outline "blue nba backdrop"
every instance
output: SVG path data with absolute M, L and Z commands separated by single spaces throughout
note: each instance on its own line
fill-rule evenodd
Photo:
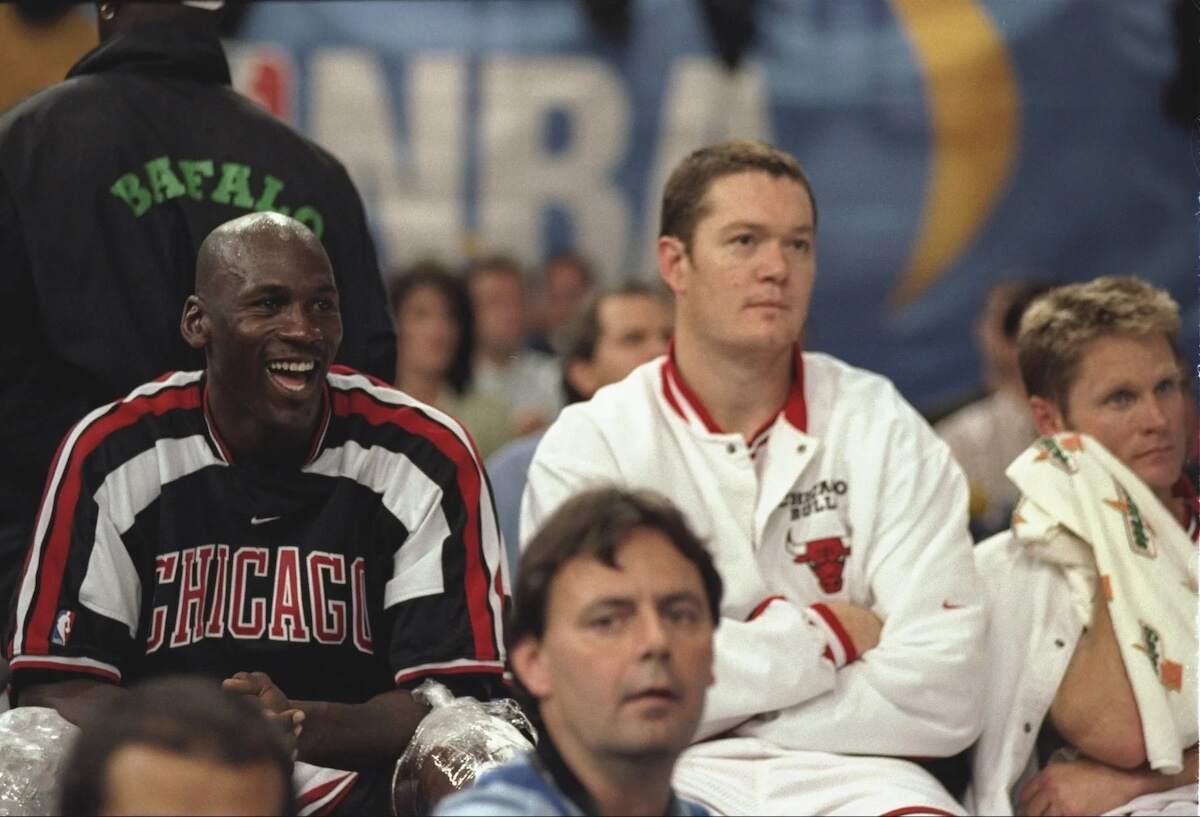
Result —
M 978 378 L 970 327 L 991 284 L 1018 275 L 1068 282 L 1106 274 L 1136 274 L 1169 289 L 1184 307 L 1184 342 L 1193 355 L 1197 345 L 1197 178 L 1188 129 L 1170 123 L 1161 110 L 1162 87 L 1175 67 L 1170 0 L 766 0 L 754 4 L 756 34 L 734 71 L 720 62 L 700 4 L 694 0 L 630 0 L 624 37 L 597 31 L 580 0 L 410 0 L 406 2 L 263 3 L 254 5 L 229 48 L 237 86 L 341 157 L 364 196 L 386 267 L 433 255 L 454 262 L 480 250 L 508 251 L 530 264 L 561 248 L 576 247 L 594 260 L 605 279 L 654 277 L 652 249 L 664 176 L 691 148 L 730 137 L 762 137 L 797 155 L 812 177 L 819 203 L 818 278 L 808 330 L 808 346 L 887 374 L 920 409 L 934 408 Z

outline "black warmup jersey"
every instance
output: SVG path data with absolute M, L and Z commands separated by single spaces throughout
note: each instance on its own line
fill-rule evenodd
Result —
M 113 38 L 81 58 L 63 82 L 26 99 L 0 116 L 0 397 L 0 449 L 5 455 L 0 475 L 0 607 L 6 604 L 5 568 L 19 565 L 55 446 L 70 426 L 86 413 L 166 371 L 202 368 L 203 356 L 185 345 L 178 330 L 182 307 L 193 286 L 197 249 L 207 234 L 221 223 L 253 211 L 274 210 L 301 220 L 318 235 L 330 258 L 339 289 L 344 331 L 338 361 L 390 381 L 394 375 L 394 335 L 376 256 L 361 201 L 343 166 L 334 157 L 231 88 L 229 68 L 218 38 L 189 28 L 147 26 Z
M 291 698 L 356 703 L 396 686 L 410 687 L 433 675 L 449 682 L 498 680 L 503 670 L 501 542 L 485 475 L 469 436 L 451 418 L 354 371 L 337 366 L 327 377 L 323 418 L 306 464 L 298 470 L 277 470 L 233 462 L 207 414 L 203 372 L 176 373 L 137 389 L 122 401 L 96 409 L 70 430 L 55 459 L 17 596 L 7 643 L 16 691 L 30 683 L 87 676 L 125 684 L 147 677 L 184 671 L 223 679 L 239 671 L 264 671 Z

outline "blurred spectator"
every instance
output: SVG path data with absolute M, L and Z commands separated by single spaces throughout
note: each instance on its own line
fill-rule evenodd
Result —
M 296 814 L 291 782 L 292 763 L 283 732 L 265 718 L 259 707 L 244 698 L 221 691 L 213 681 L 192 678 L 168 677 L 141 684 L 115 703 L 75 743 L 62 774 L 60 796 L 62 815 L 202 814 L 275 815 Z
M 69 427 L 89 411 L 168 371 L 201 368 L 203 361 L 179 336 L 179 317 L 192 287 L 198 246 L 217 225 L 250 211 L 278 210 L 306 224 L 322 242 L 334 266 L 345 324 L 339 361 L 386 379 L 394 372 L 394 341 L 383 288 L 361 201 L 343 166 L 331 155 L 231 88 L 229 67 L 216 30 L 220 13 L 175 3 L 105 1 L 100 4 L 100 44 L 73 65 L 66 80 L 23 101 L 0 117 L 0 371 L 0 445 L 6 466 L 0 474 L 0 608 L 6 610 L 55 449 Z
M 399 275 L 389 286 L 390 302 L 397 336 L 397 363 L 395 386 L 412 396 L 446 412 L 464 424 L 473 436 L 482 456 L 486 457 L 511 438 L 508 409 L 502 400 L 473 388 L 472 371 L 475 343 L 473 310 L 463 283 L 436 262 L 422 262 Z
M 676 797 L 670 785 L 673 767 L 695 732 L 713 675 L 713 634 L 720 617 L 722 583 L 711 556 L 678 510 L 657 494 L 601 488 L 575 495 L 550 517 L 525 550 L 509 623 L 512 669 L 519 693 L 527 699 L 541 734 L 536 749 L 482 775 L 471 789 L 440 802 L 435 815 L 708 814 L 700 805 Z
M 1049 287 L 1045 284 L 1029 281 L 1009 281 L 997 285 L 990 291 L 976 326 L 976 339 L 983 363 L 985 383 L 989 393 L 984 397 L 959 409 L 935 424 L 934 429 L 947 443 L 968 479 L 971 531 L 977 541 L 1007 527 L 1018 493 L 1004 473 L 1007 466 L 1037 435 L 1028 411 L 1027 401 L 1017 360 L 1016 338 L 1021 316 L 1028 304 Z
M 665 353 L 669 342 L 673 317 L 664 292 L 641 283 L 632 282 L 594 294 L 588 301 L 568 335 L 562 366 L 562 385 L 568 404 L 589 399 L 601 387 L 621 380 L 638 366 Z M 508 443 L 488 460 L 487 468 L 493 487 L 493 495 L 508 553 L 510 566 L 515 572 L 521 499 L 529 466 L 544 431 L 538 431 Z
M 564 252 L 550 257 L 543 266 L 538 316 L 538 330 L 530 337 L 529 347 L 549 354 L 562 355 L 565 351 L 571 326 L 577 317 L 594 285 L 594 275 L 590 263 L 578 253 Z
M 501 398 L 511 410 L 511 436 L 520 436 L 548 425 L 556 416 L 562 405 L 558 368 L 551 356 L 524 348 L 529 328 L 523 274 L 516 262 L 504 256 L 489 256 L 474 262 L 468 270 L 468 286 L 472 305 L 475 311 L 477 348 L 475 359 L 475 377 L 478 390 Z

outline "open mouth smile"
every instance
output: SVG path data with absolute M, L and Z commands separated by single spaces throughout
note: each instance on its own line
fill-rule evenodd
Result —
M 316 361 L 309 359 L 278 359 L 268 361 L 265 367 L 269 377 L 278 387 L 288 393 L 294 394 L 304 391 L 313 381 L 318 370 Z

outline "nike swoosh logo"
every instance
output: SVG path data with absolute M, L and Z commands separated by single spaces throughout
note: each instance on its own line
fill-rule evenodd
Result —
M 251 517 L 250 522 L 251 525 L 259 525 L 271 522 L 281 518 L 281 516 L 272 516 L 268 517 Z
M 942 601 L 942 608 L 948 610 L 960 609 L 965 605 L 957 604 L 952 604 L 947 600 Z

